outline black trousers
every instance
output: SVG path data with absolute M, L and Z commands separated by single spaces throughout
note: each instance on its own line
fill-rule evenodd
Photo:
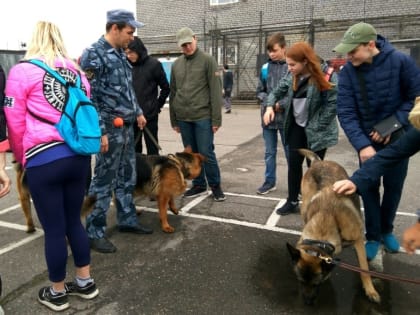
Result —
M 307 138 L 306 139 L 305 129 L 295 123 L 294 119 L 293 119 L 289 130 L 287 142 L 289 149 L 288 179 L 288 200 L 294 202 L 298 200 L 298 195 L 300 192 L 300 187 L 303 174 L 302 167 L 303 162 L 305 158 L 296 149 L 304 148 L 308 149 Z M 314 152 L 323 160 L 327 149 L 324 149 Z M 307 164 L 310 166 L 310 163 Z
M 148 133 L 143 131 L 138 128 L 137 124 L 135 124 L 134 129 L 134 135 L 136 143 L 135 144 L 135 149 L 136 153 L 142 153 L 143 148 L 142 139 L 144 134 L 144 138 L 146 146 L 147 151 L 147 155 L 159 155 L 159 150 L 156 146 L 153 141 L 149 136 Z M 158 142 L 158 117 L 154 119 L 147 120 L 147 124 L 146 126 L 157 142 Z

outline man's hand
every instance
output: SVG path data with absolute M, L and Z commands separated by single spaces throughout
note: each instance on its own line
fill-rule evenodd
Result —
M 371 146 L 370 146 L 363 148 L 359 153 L 359 157 L 362 163 L 363 163 L 367 160 L 372 157 L 376 154 L 376 150 Z
M 144 115 L 139 115 L 138 117 L 137 115 L 137 120 L 138 126 L 142 131 L 145 126 L 146 126 L 147 122 L 146 117 L 145 119 Z
M 101 138 L 101 143 L 100 152 L 103 153 L 107 152 L 109 149 L 109 144 L 107 135 L 102 135 Z
M 384 145 L 388 144 L 391 138 L 391 134 L 385 137 L 382 137 L 377 131 L 373 131 L 369 134 L 372 140 L 373 141 L 377 143 L 382 143 Z
M 336 181 L 333 185 L 333 191 L 334 191 L 339 194 L 350 195 L 356 192 L 357 188 L 356 186 L 351 180 L 347 179 L 345 180 Z
M 416 248 L 420 248 L 420 224 L 418 221 L 417 223 L 406 229 L 403 234 L 403 247 L 407 253 L 412 254 L 415 252 Z
M 213 133 L 215 133 L 219 130 L 220 126 L 213 126 L 212 129 Z
M 264 124 L 267 125 L 274 120 L 275 116 L 275 113 L 272 107 L 266 107 L 266 112 L 264 113 L 263 120 Z
M 11 181 L 7 174 L 5 170 L 6 162 L 6 155 L 3 151 L 0 154 L 0 197 L 4 196 L 10 192 L 11 185 Z

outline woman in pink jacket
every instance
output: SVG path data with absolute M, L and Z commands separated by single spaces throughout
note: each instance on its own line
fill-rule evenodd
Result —
M 59 122 L 67 91 L 55 78 L 37 66 L 22 61 L 11 69 L 8 76 L 5 93 L 5 108 L 10 145 L 17 161 L 25 167 L 27 181 L 37 214 L 45 233 L 45 254 L 51 286 L 40 289 L 38 297 L 39 302 L 56 311 L 64 310 L 69 307 L 68 295 L 77 295 L 85 299 L 93 298 L 99 294 L 94 281 L 90 275 L 90 250 L 87 235 L 80 219 L 80 212 L 84 196 L 85 183 L 90 165 L 90 157 L 79 155 L 72 151 L 59 134 L 55 126 L 42 121 L 35 116 L 54 122 Z M 89 97 L 90 87 L 85 76 L 81 74 L 78 67 L 68 56 L 59 29 L 54 24 L 47 22 L 38 22 L 34 31 L 32 40 L 24 59 L 39 59 L 55 70 L 69 82 L 75 82 L 77 76 L 81 75 L 84 88 Z M 67 241 L 70 246 L 76 268 L 76 276 L 74 281 L 65 283 L 67 257 Z

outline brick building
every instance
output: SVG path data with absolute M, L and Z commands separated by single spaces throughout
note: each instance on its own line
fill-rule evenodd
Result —
M 318 54 L 327 60 L 338 57 L 330 50 L 336 45 L 347 28 L 356 22 L 363 21 L 373 24 L 378 32 L 388 38 L 396 48 L 412 56 L 420 66 L 420 0 L 404 0 L 398 1 L 384 0 L 219 0 L 137 0 L 137 18 L 147 25 L 138 32 L 152 55 L 164 58 L 175 58 L 180 54 L 175 42 L 175 31 L 184 26 L 192 28 L 197 34 L 200 48 L 212 54 L 220 65 L 227 62 L 235 74 L 235 95 L 244 98 L 254 96 L 260 65 L 266 60 L 265 43 L 268 36 L 275 31 L 283 31 L 289 44 L 301 40 L 307 40 L 313 44 Z

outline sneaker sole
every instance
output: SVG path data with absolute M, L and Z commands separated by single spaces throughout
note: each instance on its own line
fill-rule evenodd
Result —
M 226 200 L 226 197 L 221 198 L 217 198 L 213 197 L 213 200 L 217 202 L 221 202 Z
M 276 187 L 274 187 L 266 191 L 262 192 L 261 192 L 257 190 L 257 191 L 256 193 L 260 195 L 264 195 L 268 194 L 268 193 L 276 190 Z
M 184 193 L 183 197 L 186 198 L 193 198 L 204 195 L 208 194 L 208 191 L 207 190 L 205 191 L 197 194 L 186 196 Z
M 45 300 L 43 300 L 38 297 L 38 300 L 39 302 L 52 310 L 57 311 L 62 311 L 67 309 L 71 306 L 70 305 L 68 302 L 64 304 L 60 305 L 56 305 L 52 303 Z
M 68 293 L 68 295 L 73 296 L 77 296 L 83 299 L 88 300 L 95 298 L 99 293 L 99 291 L 97 288 L 95 291 L 89 294 L 77 293 L 79 292 Z

